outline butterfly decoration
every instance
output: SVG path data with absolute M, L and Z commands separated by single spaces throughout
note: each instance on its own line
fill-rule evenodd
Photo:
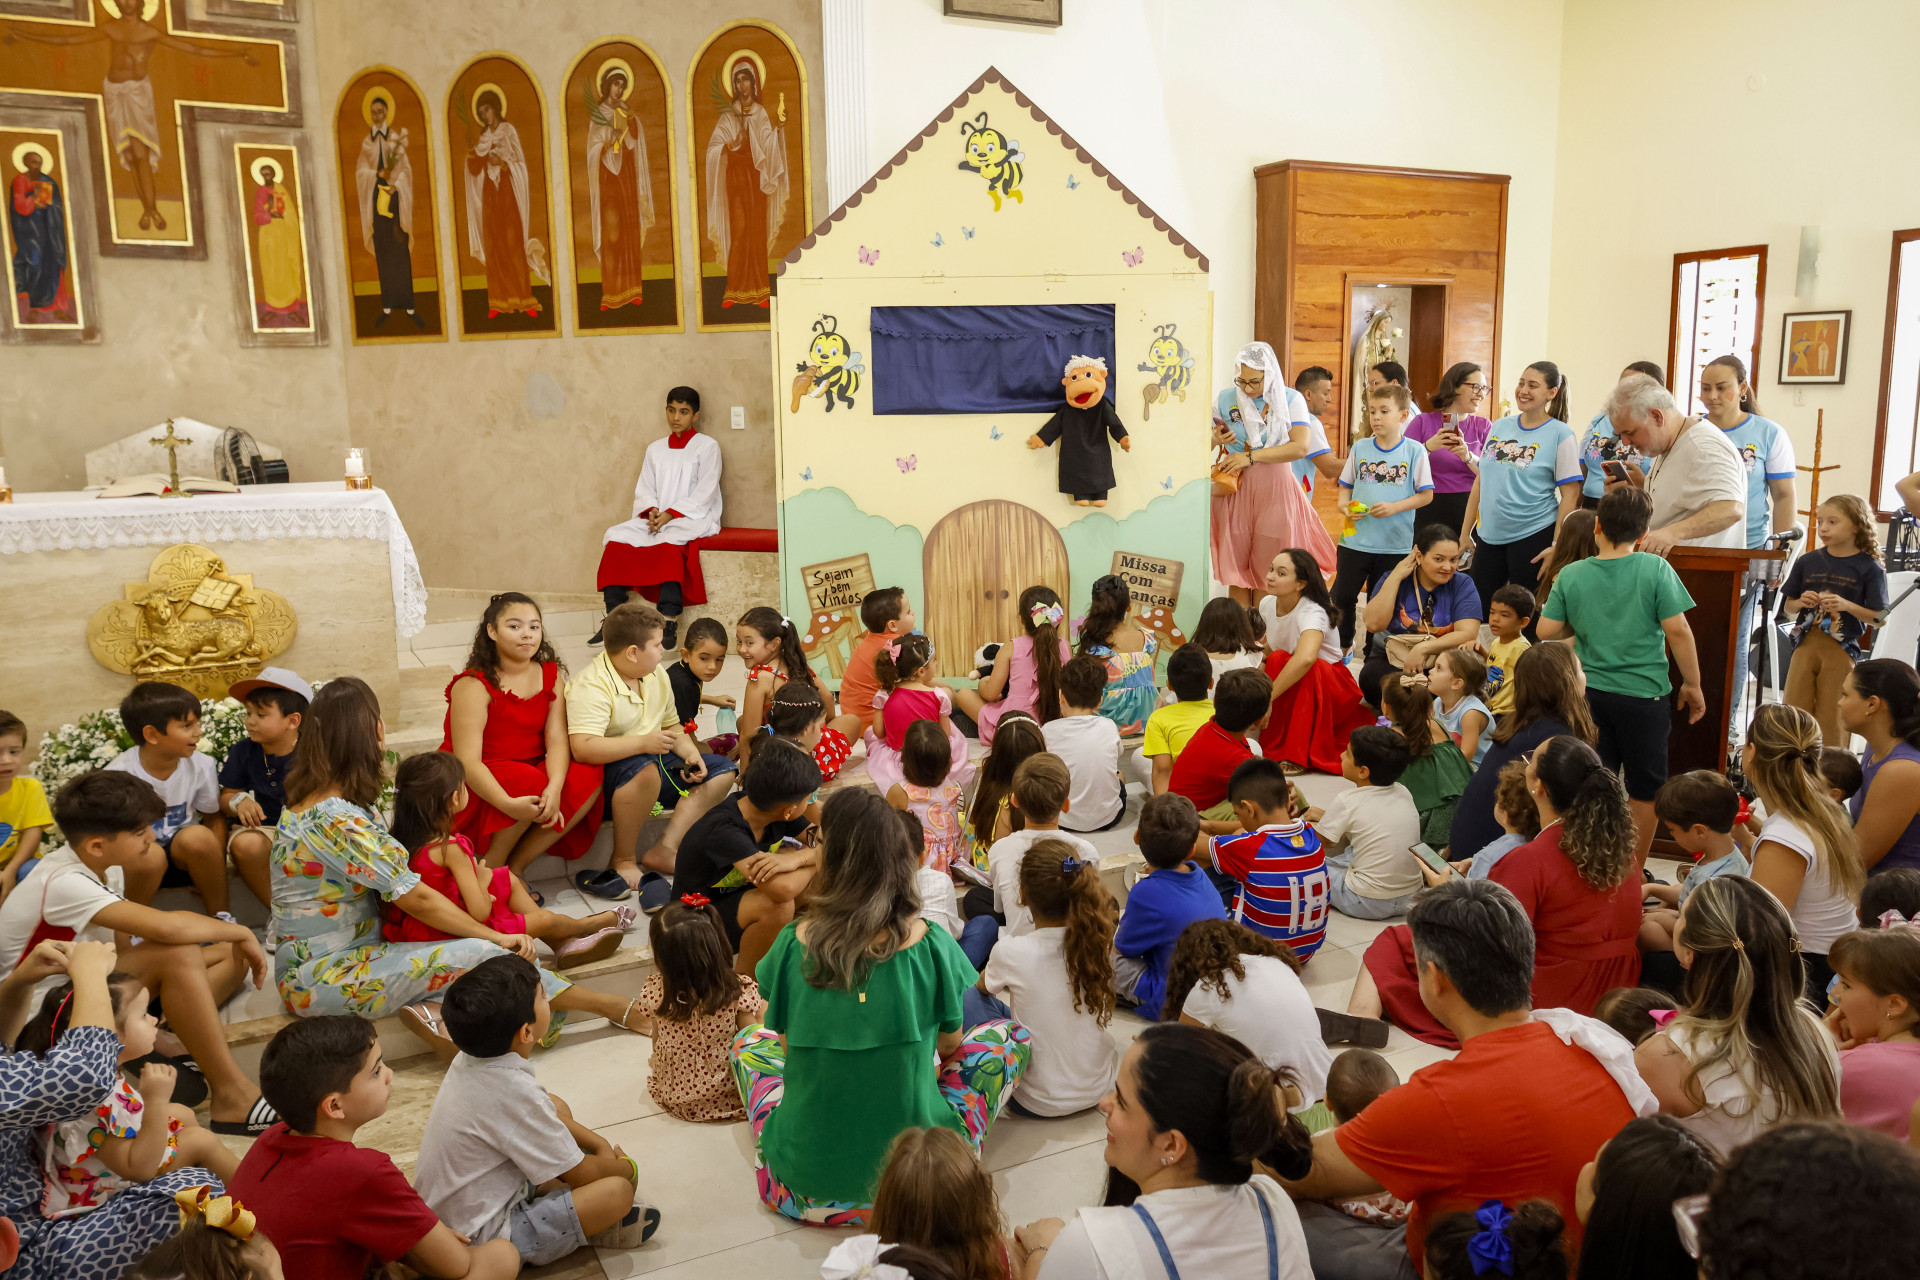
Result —
M 1122 250 L 1121 255 L 1126 265 L 1130 268 L 1140 265 L 1144 258 L 1144 251 L 1143 246 L 1136 246 L 1136 249 L 1130 252 Z
M 998 440 L 1003 438 L 1003 433 L 996 424 L 990 427 L 990 440 Z
M 962 225 L 961 229 L 965 239 L 970 240 L 974 238 L 976 228 L 966 226 Z
M 909 455 L 903 458 L 896 458 L 896 465 L 903 474 L 917 471 L 917 455 Z
M 1166 491 L 1170 491 L 1173 486 L 1170 475 L 1161 481 L 1161 488 Z
M 1074 173 L 1069 172 L 1066 179 L 1068 190 L 1076 189 L 1080 184 L 1078 178 Z
M 806 467 L 801 474 L 801 478 L 805 481 L 812 481 L 814 477 L 811 467 Z
M 858 249 L 858 255 L 861 265 L 876 265 L 880 253 L 878 249 L 869 250 L 863 243 Z
M 945 244 L 942 232 L 936 231 L 936 234 L 930 243 L 935 247 L 941 247 Z

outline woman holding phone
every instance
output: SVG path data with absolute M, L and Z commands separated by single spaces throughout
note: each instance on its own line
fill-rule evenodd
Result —
M 1637 466 L 1643 476 L 1651 469 L 1652 460 L 1620 440 L 1604 407 L 1590 422 L 1582 438 L 1579 456 L 1584 475 L 1581 502 L 1582 508 L 1593 509 L 1604 494 L 1607 479 L 1625 480 L 1627 466 Z M 1658 364 L 1650 361 L 1636 361 L 1627 365 L 1621 372 L 1620 379 L 1642 373 L 1664 383 L 1664 372 Z
M 1468 498 L 1478 474 L 1479 458 L 1493 424 L 1477 411 L 1491 390 L 1483 367 L 1471 362 L 1458 362 L 1449 368 L 1430 397 L 1431 410 L 1412 418 L 1404 435 L 1427 448 L 1434 487 L 1433 499 L 1422 515 L 1422 523 L 1441 523 L 1460 535 Z

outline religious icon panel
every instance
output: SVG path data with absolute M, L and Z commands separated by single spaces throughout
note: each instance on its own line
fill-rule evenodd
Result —
M 468 64 L 455 78 L 448 98 L 446 122 L 451 169 L 461 336 L 466 339 L 555 336 L 559 331 L 548 248 L 551 240 L 543 96 L 530 71 L 508 54 L 487 54 Z
M 306 192 L 302 186 L 298 152 L 291 146 L 239 143 L 233 149 L 248 291 L 248 320 L 254 334 L 310 334 L 316 331 L 306 232 Z
M 75 274 L 75 243 L 64 139 L 57 129 L 0 128 L 0 156 L 7 195 L 5 246 L 13 323 L 22 332 L 81 332 L 87 324 Z
M 670 99 L 665 70 L 650 49 L 634 40 L 616 39 L 597 43 L 575 60 L 564 89 L 565 142 L 568 165 L 568 218 L 572 242 L 576 333 L 676 332 L 683 330 Z
M 349 80 L 335 109 L 336 161 L 343 202 L 342 238 L 345 248 L 353 339 L 357 344 L 445 340 L 442 277 L 438 253 L 432 176 L 431 127 L 425 100 L 412 79 L 392 67 L 368 67 Z
M 722 29 L 709 39 L 693 60 L 687 88 L 699 260 L 698 327 L 702 330 L 764 328 L 769 322 L 771 272 L 813 227 L 805 70 L 793 45 L 776 26 L 745 20 Z

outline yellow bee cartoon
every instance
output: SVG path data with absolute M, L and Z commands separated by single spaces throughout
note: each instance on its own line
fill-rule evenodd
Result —
M 1150 417 L 1150 404 L 1164 400 L 1169 401 L 1176 395 L 1184 403 L 1187 388 L 1192 378 L 1195 361 L 1175 335 L 1177 325 L 1170 323 L 1155 326 L 1156 339 L 1149 346 L 1148 360 L 1137 365 L 1137 370 L 1157 374 L 1157 380 L 1143 386 L 1143 418 Z
M 863 356 L 852 349 L 846 337 L 838 333 L 836 317 L 824 314 L 811 326 L 816 335 L 810 343 L 807 360 L 797 365 L 798 376 L 794 379 L 791 412 L 798 412 L 801 396 L 818 397 L 824 394 L 826 411 L 831 412 L 835 398 L 850 408 L 855 404 L 851 395 L 859 389 L 864 371 Z
M 1023 173 L 1021 161 L 1025 160 L 1017 141 L 1009 139 L 999 130 L 988 125 L 988 114 L 983 111 L 972 120 L 961 125 L 966 157 L 957 165 L 961 169 L 976 172 L 986 180 L 995 211 L 1001 209 L 1004 195 L 1024 204 L 1024 198 L 1020 189 Z

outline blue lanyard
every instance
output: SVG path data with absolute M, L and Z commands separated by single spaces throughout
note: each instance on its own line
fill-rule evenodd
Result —
M 1132 1207 L 1134 1213 L 1140 1218 L 1155 1245 L 1169 1280 L 1179 1280 L 1179 1273 L 1163 1235 L 1145 1207 L 1136 1202 Z M 1263 1194 L 1252 1188 L 1263 1222 L 1263 1228 L 1269 1263 L 1268 1274 L 1269 1280 L 1278 1280 L 1279 1272 L 1276 1234 L 1270 1209 Z

